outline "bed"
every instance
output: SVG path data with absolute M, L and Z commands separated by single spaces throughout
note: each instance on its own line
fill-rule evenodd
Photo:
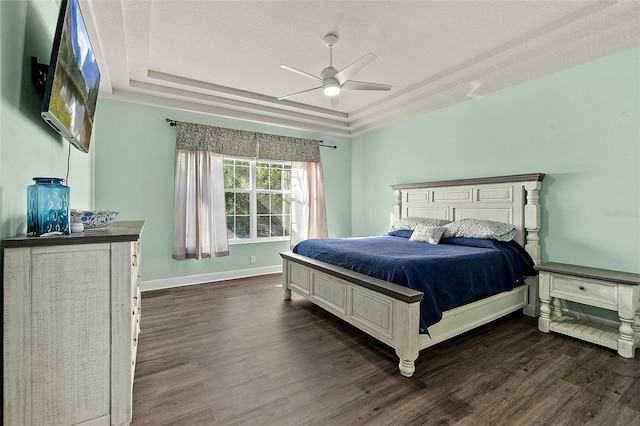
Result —
M 424 293 L 407 287 L 296 253 L 280 253 L 283 260 L 283 287 L 285 300 L 290 300 L 293 291 L 393 348 L 399 358 L 398 366 L 402 375 L 409 377 L 413 375 L 419 351 L 501 317 L 521 309 L 528 316 L 538 315 L 537 276 L 532 276 L 513 288 L 442 312 L 440 320 L 421 330 L 421 309 Z M 541 209 L 539 195 L 544 173 L 527 174 L 446 181 L 392 185 L 396 199 L 394 210 L 394 221 L 408 217 L 421 217 L 457 221 L 463 219 L 482 219 L 512 224 L 516 230 L 514 240 L 523 247 L 536 265 L 540 263 L 539 231 L 541 226 Z

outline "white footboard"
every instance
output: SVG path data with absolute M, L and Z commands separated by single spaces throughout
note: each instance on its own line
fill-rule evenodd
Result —
M 420 302 L 424 293 L 366 276 L 292 253 L 281 253 L 283 260 L 283 287 L 286 299 L 290 299 L 292 290 L 380 341 L 394 348 L 399 358 L 399 369 L 404 376 L 410 377 L 415 371 L 414 363 L 418 355 L 419 320 Z

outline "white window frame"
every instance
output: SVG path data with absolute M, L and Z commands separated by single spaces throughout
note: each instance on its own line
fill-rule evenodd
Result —
M 249 177 L 251 189 L 234 189 L 229 191 L 225 187 L 225 195 L 227 192 L 242 193 L 249 193 L 249 199 L 250 238 L 228 238 L 229 245 L 253 243 L 260 243 L 284 241 L 290 241 L 291 228 L 288 236 L 268 237 L 258 237 L 257 234 L 258 227 L 257 222 L 258 215 L 257 210 L 257 193 L 278 194 L 287 194 L 291 197 L 291 182 L 288 190 L 257 190 L 256 175 L 257 163 L 284 164 L 292 165 L 290 161 L 264 160 L 260 160 L 253 158 L 225 156 L 224 160 L 235 160 L 249 163 L 250 177 Z M 291 211 L 289 211 L 289 226 L 291 226 Z

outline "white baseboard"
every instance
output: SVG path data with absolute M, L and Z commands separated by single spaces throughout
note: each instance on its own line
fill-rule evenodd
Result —
M 265 267 L 241 270 L 228 271 L 215 273 L 186 276 L 171 278 L 155 280 L 142 281 L 140 286 L 141 292 L 177 287 L 191 285 L 249 277 L 278 273 L 282 273 L 282 265 Z

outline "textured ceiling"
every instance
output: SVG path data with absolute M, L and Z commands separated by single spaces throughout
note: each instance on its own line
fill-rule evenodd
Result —
M 640 3 L 636 1 L 610 2 L 584 1 L 244 1 L 79 0 L 103 76 L 101 96 L 345 136 L 356 135 L 411 117 L 475 98 L 544 75 L 640 44 Z M 342 91 L 335 109 L 319 89 L 281 101 L 276 98 L 318 86 L 317 82 L 279 67 L 284 63 L 318 76 L 329 63 L 329 51 L 322 39 L 330 31 L 340 36 L 333 53 L 333 64 L 339 71 L 368 52 L 378 57 L 355 75 L 353 79 L 393 85 L 389 92 Z

